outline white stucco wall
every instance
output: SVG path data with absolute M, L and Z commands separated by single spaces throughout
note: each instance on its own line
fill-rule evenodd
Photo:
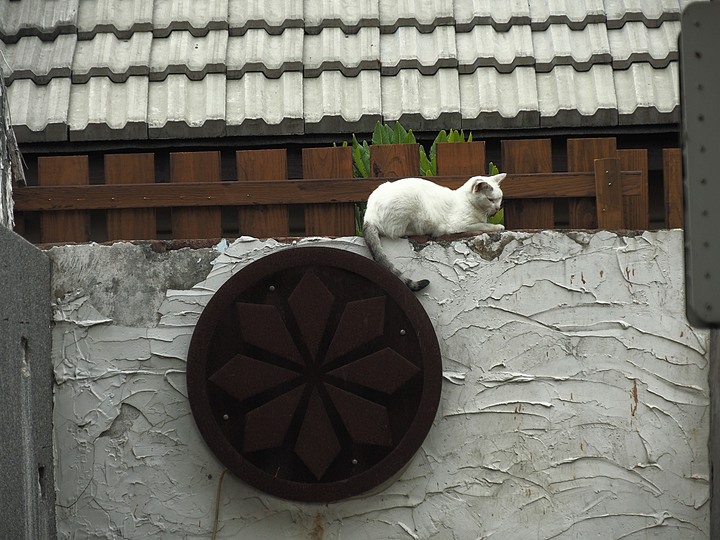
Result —
M 264 495 L 228 474 L 221 485 L 218 538 L 465 539 L 692 539 L 709 537 L 709 438 L 708 334 L 689 327 L 684 315 L 681 231 L 658 231 L 631 238 L 609 233 L 503 233 L 429 244 L 417 252 L 406 239 L 386 243 L 393 258 L 415 276 L 431 278 L 431 285 L 418 296 L 435 325 L 443 357 L 443 392 L 437 418 L 423 446 L 400 477 L 382 491 L 334 504 L 299 504 Z M 71 246 L 51 249 L 58 295 L 83 286 L 56 303 L 54 331 L 56 476 L 59 538 L 210 538 L 222 466 L 205 447 L 191 417 L 185 383 L 185 358 L 195 323 L 213 292 L 239 268 L 286 245 L 243 238 L 218 255 L 207 278 L 192 288 L 168 290 L 159 308 L 159 316 L 113 317 L 124 310 L 102 299 L 102 276 L 118 273 L 116 266 L 134 256 L 141 276 L 144 264 L 160 264 L 140 254 L 140 246 Z M 154 313 L 155 305 L 132 296 L 134 277 L 123 273 L 125 292 L 115 303 L 135 302 Z M 367 254 L 361 239 L 320 240 L 325 245 Z M 188 251 L 173 256 L 187 263 L 208 261 L 208 252 Z

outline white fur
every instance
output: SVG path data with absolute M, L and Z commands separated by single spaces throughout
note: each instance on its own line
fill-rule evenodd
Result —
M 365 216 L 365 222 L 375 225 L 382 236 L 393 238 L 410 235 L 429 235 L 436 236 L 471 231 L 495 231 L 505 229 L 502 225 L 486 223 L 488 218 L 500 209 L 502 202 L 502 191 L 498 185 L 507 176 L 503 173 L 491 177 L 477 176 L 471 178 L 462 186 L 455 191 L 420 178 L 406 178 L 382 184 L 370 195 Z

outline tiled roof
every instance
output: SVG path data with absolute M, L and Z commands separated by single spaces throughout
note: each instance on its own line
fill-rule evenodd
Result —
M 20 142 L 212 137 L 243 135 L 294 135 L 369 131 L 377 121 L 399 121 L 417 131 L 444 128 L 482 129 L 603 127 L 676 123 L 679 119 L 678 58 L 677 41 L 681 11 L 690 0 L 357 0 L 98 0 L 44 0 L 40 2 L 3 0 L 0 4 L 0 60 L 7 85 L 13 121 Z

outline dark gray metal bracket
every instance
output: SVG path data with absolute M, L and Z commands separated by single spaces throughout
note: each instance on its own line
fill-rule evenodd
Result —
M 685 222 L 686 311 L 689 322 L 697 327 L 718 327 L 720 323 L 720 211 L 718 207 L 720 200 L 720 42 L 718 31 L 720 27 L 720 2 L 695 2 L 683 11 L 680 40 L 681 84 L 684 174 Z

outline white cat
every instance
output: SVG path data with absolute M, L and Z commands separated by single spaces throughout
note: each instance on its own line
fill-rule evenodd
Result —
M 505 229 L 503 225 L 487 223 L 488 217 L 496 213 L 501 207 L 503 194 L 500 184 L 507 174 L 503 173 L 492 176 L 474 176 L 458 189 L 452 190 L 421 178 L 406 178 L 382 184 L 372 192 L 368 200 L 364 221 L 364 235 L 366 243 L 374 259 L 404 281 L 412 291 L 421 290 L 429 284 L 429 280 L 414 281 L 403 276 L 388 258 L 382 247 L 380 236 L 391 238 L 412 235 L 428 235 L 435 236 L 472 231 L 497 231 Z

